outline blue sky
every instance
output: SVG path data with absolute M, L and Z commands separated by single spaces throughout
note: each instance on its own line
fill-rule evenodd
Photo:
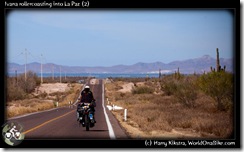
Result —
M 191 58 L 197 58 L 206 55 L 216 58 L 216 48 L 219 48 L 220 57 L 229 58 L 233 57 L 233 17 L 227 10 L 146 10 L 61 10 L 28 10 L 22 11 L 18 10 L 12 11 L 6 18 L 7 34 L 7 61 L 21 64 L 25 64 L 25 55 L 22 53 L 27 49 L 28 53 L 27 58 L 27 62 L 41 62 L 41 55 L 43 55 L 42 63 L 53 63 L 62 65 L 77 66 L 109 66 L 121 64 L 128 65 L 134 64 L 138 62 L 144 62 L 148 63 L 160 61 L 166 63 L 177 60 L 183 60 Z

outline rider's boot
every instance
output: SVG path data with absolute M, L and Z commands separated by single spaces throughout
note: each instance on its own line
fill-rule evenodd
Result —
M 93 114 L 94 123 L 96 123 L 95 116 L 95 114 Z
M 77 110 L 77 121 L 79 121 L 81 116 L 81 115 Z

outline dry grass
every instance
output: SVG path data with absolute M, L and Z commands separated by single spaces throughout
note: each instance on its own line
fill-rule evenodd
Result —
M 122 107 L 128 109 L 128 121 L 126 122 L 123 121 L 123 110 L 117 111 L 112 111 L 113 113 L 131 136 L 136 139 L 138 135 L 141 137 L 152 137 L 152 136 L 164 138 L 166 137 L 181 138 L 189 138 L 187 137 L 222 139 L 229 138 L 233 131 L 233 119 L 232 112 L 228 111 L 218 111 L 214 102 L 213 99 L 200 92 L 199 91 L 197 99 L 195 102 L 195 107 L 191 108 L 184 105 L 177 101 L 174 96 L 167 96 L 165 95 L 152 93 L 134 94 L 132 92 L 128 92 L 124 93 L 118 92 L 116 88 L 125 84 L 121 82 L 113 82 L 115 83 L 106 84 L 106 95 L 111 103 Z
M 49 93 L 49 95 L 43 95 L 43 93 L 41 93 L 37 96 L 35 96 L 32 98 L 25 99 L 23 100 L 19 100 L 7 102 L 7 118 L 9 118 L 25 114 L 34 112 L 41 111 L 53 108 L 56 108 L 55 102 L 57 102 L 56 96 L 62 95 L 63 96 L 62 100 L 60 97 L 59 101 L 59 105 L 60 107 L 64 106 L 68 106 L 70 101 L 72 101 L 74 102 L 78 97 L 81 87 L 81 85 L 79 84 L 73 84 L 70 86 L 70 90 L 66 90 L 65 92 L 56 92 L 52 93 L 53 95 L 52 97 Z
M 8 101 L 7 113 L 7 117 L 10 118 L 15 116 L 22 115 L 28 113 L 30 113 L 40 111 L 47 109 L 53 108 L 54 106 L 53 102 L 52 101 L 48 101 L 42 100 L 44 101 L 37 99 L 26 99 L 24 100 L 20 100 L 9 102 Z

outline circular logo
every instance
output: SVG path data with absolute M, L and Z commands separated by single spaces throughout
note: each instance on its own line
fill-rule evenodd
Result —
M 4 138 L 5 143 L 9 144 L 7 145 L 15 146 L 20 144 L 24 138 L 24 134 L 22 133 L 23 129 L 23 127 L 20 123 L 14 122 L 7 122 L 7 123 L 3 125 L 2 134 L 3 140 Z

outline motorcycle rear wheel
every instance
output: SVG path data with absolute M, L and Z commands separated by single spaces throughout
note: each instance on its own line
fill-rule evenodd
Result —
M 85 121 L 86 131 L 89 131 L 90 124 L 89 123 L 89 116 L 87 114 L 85 117 Z

